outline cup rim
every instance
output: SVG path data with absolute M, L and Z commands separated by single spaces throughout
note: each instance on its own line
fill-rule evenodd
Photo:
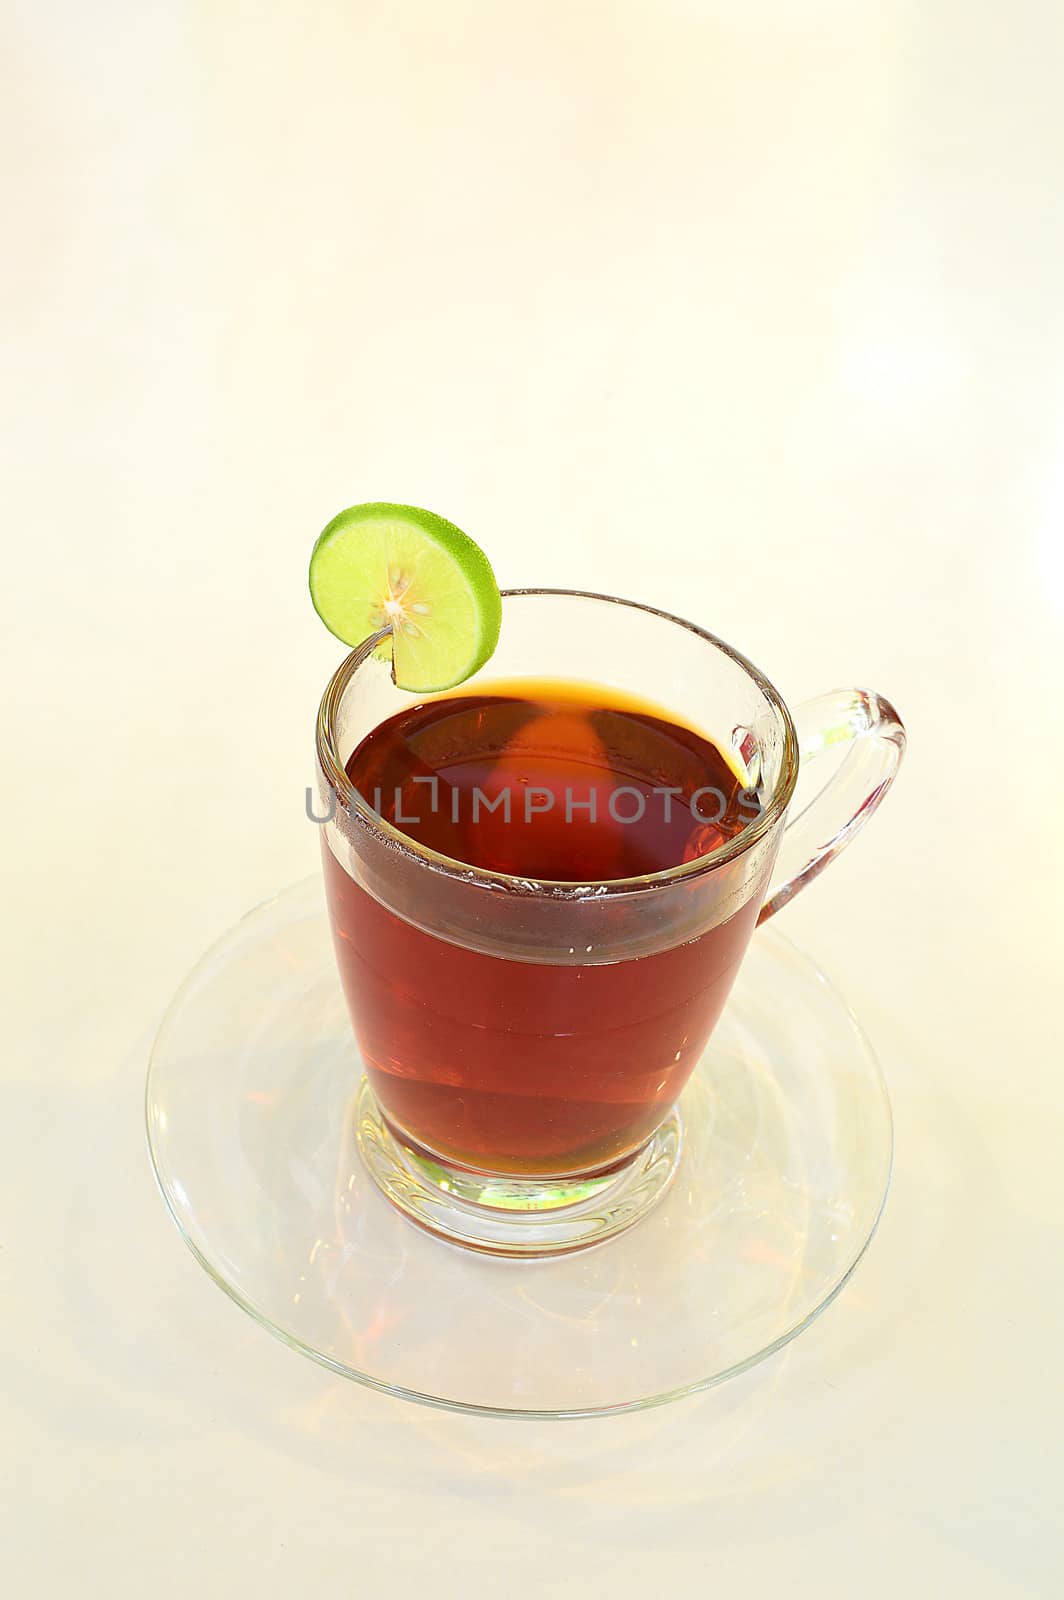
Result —
M 516 894 L 575 900 L 648 890 L 698 878 L 744 855 L 775 826 L 788 807 L 797 781 L 799 758 L 797 735 L 791 714 L 775 686 L 746 656 L 709 631 L 668 611 L 640 602 L 593 591 L 562 588 L 525 587 L 501 590 L 502 600 L 536 597 L 585 599 L 641 611 L 685 629 L 732 659 L 753 681 L 783 723 L 784 746 L 779 779 L 769 803 L 760 816 L 714 850 L 693 860 L 649 874 L 582 883 L 565 880 L 533 879 L 476 867 L 442 854 L 409 837 L 377 814 L 363 799 L 349 779 L 339 754 L 336 737 L 336 717 L 342 696 L 357 671 L 390 634 L 389 626 L 378 631 L 353 649 L 330 678 L 320 704 L 316 726 L 316 753 L 322 775 L 352 822 L 414 862 L 469 886 L 476 884 Z

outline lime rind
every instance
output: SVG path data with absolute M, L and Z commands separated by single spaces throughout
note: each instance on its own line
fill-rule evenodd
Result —
M 320 534 L 311 557 L 309 580 L 312 601 L 326 627 L 347 645 L 356 645 L 381 628 L 390 625 L 394 680 L 399 687 L 421 693 L 451 688 L 467 679 L 489 659 L 497 644 L 501 622 L 501 600 L 491 565 L 478 545 L 454 524 L 423 508 L 380 502 L 350 507 L 334 518 Z

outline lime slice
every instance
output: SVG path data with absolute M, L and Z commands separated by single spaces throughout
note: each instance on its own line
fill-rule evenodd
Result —
M 390 624 L 394 679 L 398 687 L 420 693 L 451 688 L 469 677 L 491 657 L 498 639 L 501 619 L 501 598 L 490 564 L 481 549 L 456 526 L 429 511 L 400 504 L 372 503 L 346 508 L 320 534 L 311 557 L 309 578 L 312 603 L 328 629 L 345 643 L 353 646 Z

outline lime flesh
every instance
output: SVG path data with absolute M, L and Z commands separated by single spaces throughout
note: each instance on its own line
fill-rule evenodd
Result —
M 453 524 L 429 511 L 393 503 L 371 503 L 349 507 L 332 520 L 319 536 L 311 557 L 309 578 L 312 603 L 328 629 L 348 645 L 356 645 L 384 627 L 391 626 L 394 682 L 401 688 L 419 693 L 451 688 L 467 679 L 490 658 L 498 640 L 502 605 L 491 565 L 477 544 Z

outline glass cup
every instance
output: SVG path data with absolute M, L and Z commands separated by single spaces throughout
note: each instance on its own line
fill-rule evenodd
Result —
M 327 687 L 316 724 L 324 872 L 338 964 L 365 1072 L 354 1110 L 356 1137 L 369 1170 L 386 1196 L 421 1225 L 457 1243 L 500 1254 L 549 1254 L 594 1244 L 634 1222 L 665 1190 L 681 1156 L 682 1124 L 677 1102 L 712 1033 L 753 932 L 832 860 L 872 814 L 892 781 L 904 751 L 905 731 L 889 702 L 866 689 L 836 691 L 804 703 L 793 717 L 772 684 L 742 655 L 700 627 L 644 605 L 580 591 L 505 591 L 501 637 L 494 657 L 460 692 L 490 691 L 492 680 L 563 679 L 635 693 L 711 739 L 758 798 L 761 812 L 734 837 L 703 855 L 663 872 L 602 882 L 543 882 L 479 869 L 438 854 L 393 828 L 352 786 L 344 768 L 352 752 L 379 724 L 412 702 L 392 682 L 384 630 L 350 653 Z M 826 756 L 827 780 L 793 805 L 800 764 Z

